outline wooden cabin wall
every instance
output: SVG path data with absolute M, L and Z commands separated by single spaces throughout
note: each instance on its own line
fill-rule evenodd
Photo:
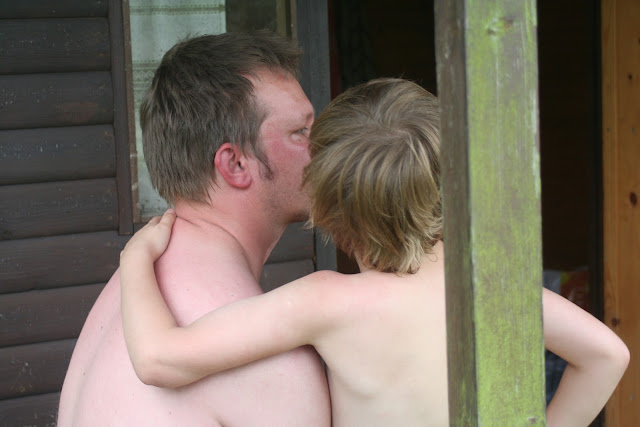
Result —
M 118 265 L 119 254 L 133 229 L 128 139 L 128 104 L 126 95 L 125 42 L 121 2 L 106 0 L 61 0 L 56 2 L 38 1 L 7 1 L 0 4 L 0 425 L 55 425 L 59 394 L 76 338 L 94 301 Z

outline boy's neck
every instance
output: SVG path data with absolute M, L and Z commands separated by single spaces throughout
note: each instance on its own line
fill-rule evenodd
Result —
M 423 255 L 420 264 L 421 268 L 432 263 L 435 263 L 444 258 L 444 253 L 443 240 L 438 240 L 432 249 L 432 253 Z M 354 254 L 354 257 L 359 267 L 361 273 L 368 271 L 376 271 L 374 268 L 368 267 L 364 264 L 358 254 Z

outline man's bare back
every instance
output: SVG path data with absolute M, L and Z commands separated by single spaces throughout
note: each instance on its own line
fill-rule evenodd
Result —
M 310 348 L 300 349 L 239 368 L 217 374 L 176 390 L 147 386 L 138 379 L 131 365 L 123 337 L 120 307 L 120 280 L 117 272 L 106 287 L 93 308 L 78 340 L 62 392 L 59 416 L 59 426 L 141 425 L 166 426 L 184 425 L 293 426 L 330 426 L 330 405 L 324 372 L 317 354 Z M 156 265 L 160 286 L 168 304 L 180 325 L 186 325 L 212 309 L 233 301 L 262 293 L 243 261 L 243 257 L 227 234 L 213 228 L 206 230 L 184 221 L 178 221 L 167 253 Z

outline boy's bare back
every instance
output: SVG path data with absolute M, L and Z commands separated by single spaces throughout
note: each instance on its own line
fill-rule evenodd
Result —
M 325 296 L 321 307 L 317 304 L 309 307 L 310 314 L 335 318 L 335 323 L 316 338 L 314 345 L 327 363 L 335 426 L 365 425 L 370 426 L 443 426 L 448 425 L 447 370 L 444 273 L 443 245 L 438 242 L 432 254 L 426 256 L 421 268 L 416 274 L 383 273 L 372 270 L 353 275 L 323 272 L 327 277 L 316 282 Z

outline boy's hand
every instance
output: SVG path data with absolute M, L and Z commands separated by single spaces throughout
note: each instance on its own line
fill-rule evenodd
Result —
M 148 256 L 153 263 L 163 254 L 167 247 L 170 239 L 172 226 L 176 219 L 176 215 L 174 209 L 168 209 L 162 217 L 154 217 L 128 241 L 120 256 L 121 264 L 128 258 L 143 256 Z

